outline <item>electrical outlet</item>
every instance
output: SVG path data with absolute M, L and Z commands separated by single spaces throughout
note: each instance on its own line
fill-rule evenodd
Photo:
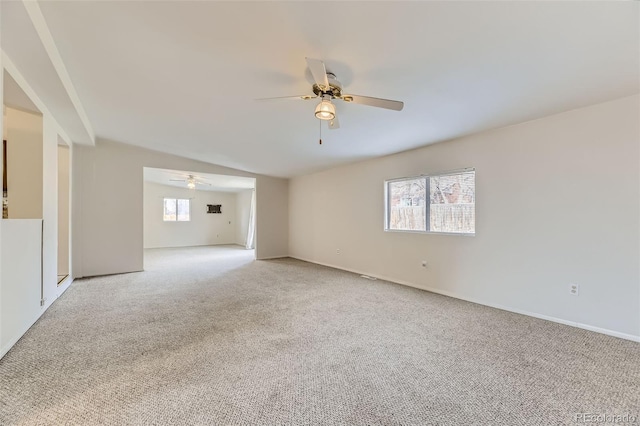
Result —
M 341 250 L 340 249 L 336 249 L 336 253 L 338 256 L 341 252 Z
M 421 265 L 423 268 L 427 268 L 427 261 L 425 260 L 424 259 L 421 263 Z
M 569 291 L 571 295 L 578 296 L 579 294 L 579 284 L 574 283 L 570 283 L 569 286 Z

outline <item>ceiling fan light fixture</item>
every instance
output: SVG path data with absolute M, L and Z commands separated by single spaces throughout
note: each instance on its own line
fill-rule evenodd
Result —
M 187 182 L 187 187 L 190 189 L 195 189 L 196 185 L 195 180 L 194 178 L 190 177 Z
M 317 119 L 324 120 L 331 120 L 335 118 L 335 106 L 328 100 L 322 100 L 318 105 L 315 110 L 315 115 Z

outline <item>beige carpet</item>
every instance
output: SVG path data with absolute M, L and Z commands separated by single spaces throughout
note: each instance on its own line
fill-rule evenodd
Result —
M 364 280 L 356 275 L 294 260 L 252 261 L 250 252 L 231 247 L 199 248 L 149 250 L 145 272 L 78 280 L 0 362 L 0 425 L 36 425 L 152 424 L 157 425 L 233 424 L 476 425 L 540 425 L 575 424 L 576 412 L 640 416 L 640 344 L 513 314 L 385 282 Z

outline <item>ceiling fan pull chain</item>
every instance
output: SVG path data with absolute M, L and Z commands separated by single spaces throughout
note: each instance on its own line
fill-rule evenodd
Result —
M 319 120 L 319 133 L 320 135 L 319 140 L 319 144 L 322 145 L 321 132 L 322 134 L 322 122 L 323 121 Z

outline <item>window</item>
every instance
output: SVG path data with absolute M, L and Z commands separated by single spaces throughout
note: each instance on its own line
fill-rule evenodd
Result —
M 190 221 L 190 199 L 184 199 L 164 198 L 164 208 L 163 221 Z
M 405 231 L 468 234 L 475 234 L 475 169 L 467 169 L 466 170 L 430 176 L 423 176 L 385 181 L 386 209 L 385 231 Z

